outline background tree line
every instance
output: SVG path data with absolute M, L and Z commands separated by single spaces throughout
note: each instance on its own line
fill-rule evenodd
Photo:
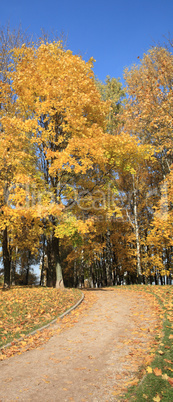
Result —
M 172 283 L 172 226 L 173 222 L 172 209 L 173 174 L 172 163 L 173 66 L 172 43 L 168 47 L 156 46 L 150 49 L 137 66 L 125 70 L 124 76 L 126 85 L 124 89 L 118 79 L 107 77 L 104 84 L 96 79 L 93 72 L 93 58 L 87 62 L 67 49 L 62 40 L 44 35 L 35 43 L 20 29 L 12 31 L 7 27 L 0 30 L 0 133 L 0 235 L 2 255 L 4 286 L 8 287 L 13 283 L 27 284 L 35 279 L 31 274 L 31 264 L 40 262 L 41 274 L 40 284 L 59 287 L 68 286 L 104 286 L 135 283 Z

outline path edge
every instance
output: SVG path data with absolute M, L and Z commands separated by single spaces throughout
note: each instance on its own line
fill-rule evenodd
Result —
M 31 332 L 23 337 L 20 338 L 15 341 L 13 341 L 1 347 L 0 346 L 0 350 L 2 350 L 14 345 L 15 345 L 19 342 L 26 338 L 35 334 L 39 331 L 42 331 L 47 328 L 56 323 L 58 319 L 62 319 L 65 316 L 69 314 L 75 309 L 83 302 L 84 298 L 85 297 L 83 292 L 82 291 L 82 295 L 80 299 L 75 305 L 71 307 L 62 314 L 59 316 L 57 316 L 57 317 L 47 324 Z

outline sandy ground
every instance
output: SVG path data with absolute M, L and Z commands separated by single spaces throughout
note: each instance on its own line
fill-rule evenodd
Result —
M 54 326 L 54 336 L 45 344 L 38 348 L 7 359 L 0 363 L 0 401 L 73 401 L 77 402 L 92 401 L 118 401 L 120 393 L 124 392 L 130 382 L 134 380 L 136 373 L 148 354 L 151 347 L 156 321 L 150 302 L 138 294 L 134 293 L 118 292 L 110 290 L 97 290 L 96 295 L 96 301 L 88 311 L 80 316 L 80 308 L 75 310 L 78 317 L 75 323 L 72 315 L 73 326 L 67 327 L 59 332 L 60 323 Z M 83 307 L 85 307 L 86 300 L 84 298 Z

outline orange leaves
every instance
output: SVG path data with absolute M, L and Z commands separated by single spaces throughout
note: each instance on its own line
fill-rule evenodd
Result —
M 173 334 L 170 334 L 169 337 L 169 339 L 173 339 Z
M 161 369 L 158 369 L 157 367 L 153 369 L 154 374 L 157 376 L 161 376 L 162 374 L 162 373 Z
M 170 378 L 169 376 L 168 380 L 169 384 L 173 387 L 173 378 Z
M 170 364 L 173 364 L 173 362 L 171 360 L 165 359 L 164 360 L 164 361 Z
M 51 326 L 47 328 L 42 331 L 35 331 L 35 333 L 26 337 L 23 333 L 23 339 L 18 341 L 15 338 L 10 347 L 8 348 L 1 349 L 0 354 L 0 360 L 3 360 L 16 354 L 21 354 L 21 353 L 38 347 L 48 341 L 54 334 L 58 334 L 67 329 L 71 328 L 74 324 L 80 320 L 82 316 L 86 316 L 88 311 L 96 300 L 97 298 L 94 294 L 90 294 L 86 293 L 85 298 L 85 303 L 80 304 L 77 309 L 72 311 L 69 315 L 65 315 L 61 320 L 57 319 L 58 327 L 59 328 Z M 47 302 L 48 306 L 44 306 L 46 311 L 48 307 L 48 309 L 52 314 L 47 317 L 49 322 L 57 315 L 57 310 L 59 314 L 61 314 L 73 305 L 74 305 L 81 295 L 81 292 L 77 290 L 74 293 L 74 290 L 64 290 L 62 291 L 50 288 L 46 289 L 40 288 L 42 289 L 35 289 L 36 290 L 41 290 L 42 302 Z M 36 296 L 37 292 L 34 292 L 33 297 L 30 301 L 30 309 L 34 316 L 33 320 L 29 319 L 32 326 L 29 331 L 34 328 L 33 324 L 34 322 L 38 324 L 37 315 L 40 320 L 39 322 L 39 326 L 43 326 L 45 324 L 46 316 L 46 312 L 45 310 L 43 323 L 41 314 L 39 317 L 38 305 L 36 310 L 34 310 L 34 305 L 32 305 L 37 299 L 37 305 L 38 303 L 37 297 L 40 295 Z M 52 358 L 50 359 L 57 363 L 61 361 L 56 359 Z M 48 297 L 47 292 L 50 293 L 49 298 L 50 296 L 49 304 L 46 298 Z M 77 370 L 84 370 L 84 367 L 78 367 Z M 18 301 L 21 301 L 22 299 L 20 292 Z M 43 297 L 43 292 L 46 291 L 45 294 L 45 300 Z M 30 300 L 31 298 L 31 294 L 34 289 L 30 289 L 31 291 L 30 296 Z M 28 293 L 25 287 L 25 295 Z M 26 326 L 28 329 L 29 327 L 27 324 Z M 32 312 L 31 307 L 33 308 L 33 312 Z M 59 295 L 57 299 L 56 295 Z M 14 335 L 11 330 L 12 335 Z
M 20 64 L 18 64 L 16 73 L 13 73 L 14 88 L 19 95 L 19 102 L 28 101 L 28 107 L 33 109 L 37 116 L 45 115 L 49 114 L 52 118 L 51 130 L 47 135 L 54 135 L 54 131 L 53 124 L 55 112 L 62 116 L 61 123 L 61 128 L 67 132 L 73 132 L 73 135 L 78 134 L 81 136 L 87 122 L 94 118 L 100 127 L 104 122 L 105 104 L 101 102 L 100 97 L 93 82 L 92 62 L 85 63 L 80 57 L 74 56 L 71 52 L 62 50 L 61 43 L 52 43 L 50 44 L 41 44 L 38 49 L 30 48 L 25 48 L 23 52 Z M 30 66 L 30 70 L 28 70 L 28 62 Z M 30 74 L 31 80 L 28 79 Z
M 152 248 L 151 256 L 146 254 L 146 262 L 144 266 L 149 265 L 157 267 L 159 273 L 165 269 L 165 265 L 163 259 L 164 248 L 171 248 L 173 244 L 172 239 L 172 228 L 173 216 L 171 208 L 172 202 L 172 182 L 171 173 L 173 141 L 172 133 L 173 115 L 171 111 L 173 107 L 173 92 L 171 83 L 173 76 L 173 55 L 167 49 L 157 46 L 150 50 L 142 59 L 139 66 L 135 66 L 130 70 L 125 70 L 125 76 L 127 87 L 128 98 L 122 116 L 124 123 L 123 130 L 134 138 L 139 139 L 140 143 L 150 145 L 150 155 L 155 155 L 155 157 L 150 159 L 148 171 L 148 179 L 152 175 L 152 183 L 148 184 L 151 191 L 151 197 L 147 188 L 140 197 L 139 208 L 142 203 L 151 209 L 155 208 L 154 220 L 151 228 L 146 222 L 146 229 L 148 233 L 147 247 Z M 154 188 L 161 188 L 161 198 L 158 191 L 153 192 L 153 181 L 154 183 Z M 142 211 L 141 218 L 143 230 L 145 215 Z M 146 195 L 148 191 L 148 198 L 146 204 Z
M 30 130 L 34 129 L 33 121 L 25 127 L 24 119 L 15 101 L 12 97 L 14 94 L 12 88 L 10 95 L 9 88 L 3 87 L 5 100 L 0 111 L 0 122 L 3 134 L 0 140 L 0 169 L 2 173 L 0 180 L 1 217 L 0 230 L 8 229 L 8 240 L 10 237 L 10 245 L 11 249 L 16 246 L 21 249 L 23 248 L 22 229 L 22 221 L 26 218 L 27 222 L 26 227 L 30 225 L 33 218 L 30 207 L 32 202 L 31 191 L 33 197 L 33 189 L 38 175 L 35 171 L 35 158 L 33 154 L 33 147 L 30 141 Z M 31 240 L 27 245 L 29 249 L 34 251 L 40 233 L 38 224 L 38 227 L 37 239 L 34 247 L 34 242 L 32 238 L 32 246 L 30 247 Z M 25 246 L 27 237 L 25 235 Z M 8 103 L 6 106 L 7 97 L 8 99 Z M 30 240 L 32 237 L 30 231 Z M 15 241 L 18 245 L 14 245 Z
M 104 148 L 102 142 L 106 125 L 106 117 L 109 107 L 108 103 L 102 100 L 96 86 L 92 69 L 93 59 L 86 63 L 81 57 L 73 55 L 70 51 L 63 49 L 61 42 L 53 43 L 42 43 L 37 47 L 32 46 L 14 50 L 15 69 L 11 73 L 12 86 L 17 98 L 17 106 L 22 117 L 22 131 L 29 135 L 39 172 L 37 178 L 37 191 L 38 204 L 34 202 L 32 213 L 35 209 L 35 217 L 49 219 L 50 215 L 59 219 L 64 213 L 62 203 L 66 207 L 69 201 L 71 202 L 72 194 L 69 190 L 70 186 L 76 189 L 79 182 L 80 188 L 87 188 L 86 176 L 82 181 L 82 176 L 92 170 L 94 165 L 100 165 L 104 172 L 106 159 Z M 85 224 L 80 225 L 80 220 L 76 219 L 80 232 L 84 231 Z M 14 194 L 16 203 L 20 203 L 22 194 Z M 60 228 L 61 234 L 64 226 Z
M 0 346 L 6 344 L 14 338 L 18 338 L 25 335 L 25 333 L 30 332 L 38 326 L 42 326 L 64 312 L 68 308 L 75 304 L 80 297 L 80 291 L 76 291 L 70 290 L 62 291 L 54 289 L 36 288 L 16 288 L 11 289 L 7 292 L 0 291 L 0 304 L 1 316 L 0 329 L 1 333 Z M 21 346 L 25 346 L 23 342 Z
M 147 371 L 148 373 L 152 373 L 153 372 L 156 377 L 162 377 L 162 379 L 168 381 L 171 386 L 173 387 L 173 378 L 169 377 L 166 373 L 164 374 L 163 374 L 161 369 L 157 368 L 157 367 L 152 370 L 152 368 L 151 367 L 147 367 Z M 169 368 L 167 367 L 164 368 L 169 370 Z

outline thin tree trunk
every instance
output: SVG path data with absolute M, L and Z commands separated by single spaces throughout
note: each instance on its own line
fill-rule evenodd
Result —
M 74 266 L 73 281 L 73 287 L 75 287 L 76 289 L 77 285 L 77 267 L 76 258 L 74 261 Z
M 51 238 L 47 240 L 47 286 L 49 287 L 53 287 L 53 263 L 52 259 L 53 261 L 52 250 L 52 238 Z
M 106 269 L 105 256 L 103 255 L 102 270 L 102 286 L 105 287 L 107 283 L 106 280 Z
M 15 285 L 15 280 L 16 268 L 17 256 L 18 248 L 16 247 L 15 251 L 12 257 L 12 250 L 10 251 L 11 255 L 11 283 L 14 287 Z
M 15 277 L 16 265 L 16 261 L 12 259 L 11 264 L 11 283 L 14 287 L 15 283 Z
M 62 269 L 59 260 L 56 264 L 56 288 L 64 288 L 64 285 L 62 273 Z
M 64 288 L 64 284 L 63 279 L 62 270 L 60 262 L 59 244 L 59 239 L 54 236 L 53 237 L 53 252 L 55 268 L 55 287 L 58 288 Z
M 27 266 L 26 271 L 25 285 L 28 286 L 29 282 L 29 268 L 31 267 Z
M 43 252 L 41 264 L 41 268 L 40 279 L 40 286 L 44 286 L 44 278 L 45 262 L 45 235 L 43 235 Z
M 94 279 L 93 268 L 93 264 L 91 264 L 89 269 L 90 273 L 89 282 L 89 286 L 92 288 L 94 288 Z
M 111 258 L 111 252 L 110 235 L 110 231 L 111 230 L 107 229 L 106 238 L 106 274 L 107 286 L 111 286 L 112 284 L 112 272 L 111 265 L 112 267 Z
M 11 260 L 8 245 L 8 238 L 7 227 L 6 227 L 3 232 L 2 249 L 3 247 L 3 256 L 4 274 L 4 288 L 9 288 L 10 286 L 10 278 Z

